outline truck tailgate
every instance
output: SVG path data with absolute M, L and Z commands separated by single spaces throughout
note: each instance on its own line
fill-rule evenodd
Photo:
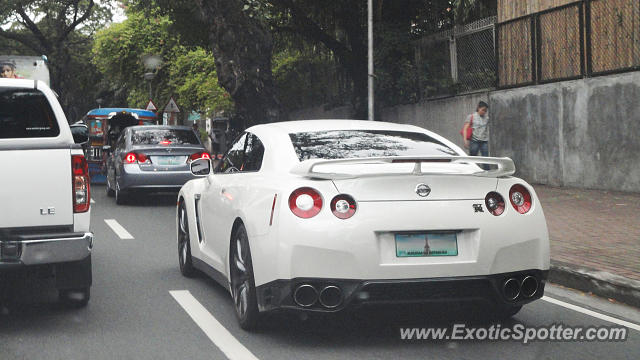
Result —
M 71 168 L 71 149 L 47 149 L 45 150 L 0 150 L 0 228 L 14 228 L 21 227 L 69 225 L 73 225 L 73 214 Z

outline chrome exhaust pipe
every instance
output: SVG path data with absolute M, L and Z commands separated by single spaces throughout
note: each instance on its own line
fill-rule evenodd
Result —
M 317 302 L 318 298 L 318 293 L 316 289 L 312 285 L 308 284 L 302 284 L 297 287 L 294 293 L 294 302 L 299 306 L 304 307 L 308 307 L 313 306 Z
M 342 302 L 342 292 L 340 288 L 334 285 L 330 285 L 323 288 L 319 296 L 319 300 L 322 305 L 327 308 L 335 308 L 339 306 Z
M 538 281 L 535 277 L 531 276 L 526 276 L 523 280 L 521 286 L 521 292 L 524 297 L 529 298 L 533 297 L 537 292 L 539 286 L 539 282 Z
M 507 300 L 512 301 L 514 301 L 520 294 L 520 285 L 519 281 L 515 278 L 510 278 L 506 280 L 505 281 L 503 285 L 503 292 Z

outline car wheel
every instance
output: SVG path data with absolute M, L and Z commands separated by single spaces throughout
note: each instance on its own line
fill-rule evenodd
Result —
M 115 194 L 116 204 L 121 205 L 126 204 L 126 196 L 116 185 Z
M 241 327 L 246 330 L 254 330 L 258 324 L 259 316 L 251 256 L 248 238 L 245 227 L 241 223 L 233 234 L 231 244 L 231 262 L 230 266 L 231 274 L 231 291 L 234 303 L 235 311 Z
M 190 238 L 188 228 L 188 219 L 184 202 L 181 202 L 178 213 L 178 253 L 180 270 L 183 276 L 187 277 L 191 277 L 195 276 L 196 272 L 195 268 L 193 267 L 190 246 Z
M 115 196 L 115 192 L 110 186 L 110 180 L 109 182 L 108 177 L 107 175 L 106 188 L 106 195 L 109 197 L 113 197 Z
M 58 294 L 59 302 L 64 306 L 70 308 L 80 308 L 85 307 L 88 303 L 90 299 L 90 286 L 85 288 L 75 289 L 63 289 L 59 290 Z

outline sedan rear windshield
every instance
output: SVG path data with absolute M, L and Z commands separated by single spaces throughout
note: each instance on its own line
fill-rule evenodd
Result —
M 195 133 L 191 130 L 183 129 L 159 129 L 145 129 L 133 130 L 132 137 L 132 145 L 163 145 L 167 146 L 174 145 L 201 145 Z
M 331 130 L 326 131 L 291 133 L 290 138 L 300 161 L 311 159 L 338 159 L 398 156 L 423 156 L 458 155 L 454 150 L 441 142 L 423 133 L 380 130 Z
M 17 138 L 55 137 L 59 135 L 59 127 L 54 113 L 47 99 L 43 93 L 35 89 L 16 88 L 8 87 L 0 87 L 0 138 L 6 139 Z

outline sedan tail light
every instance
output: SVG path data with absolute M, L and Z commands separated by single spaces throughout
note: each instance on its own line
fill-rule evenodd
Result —
M 211 159 L 211 157 L 209 153 L 207 152 L 198 152 L 193 154 L 188 158 L 187 162 L 196 161 L 194 160 L 203 159 Z
M 128 164 L 139 163 L 151 163 L 151 161 L 149 157 L 148 158 L 145 154 L 139 153 L 131 152 L 127 154 L 126 154 L 124 158 L 124 162 Z
M 72 183 L 73 195 L 74 213 L 80 213 L 87 212 L 90 207 L 90 181 L 87 161 L 83 155 L 72 155 L 71 162 L 72 160 Z
M 517 184 L 511 187 L 509 194 L 510 201 L 512 205 L 520 214 L 524 214 L 528 212 L 531 208 L 532 202 L 532 198 L 530 193 L 523 185 Z
M 355 214 L 357 207 L 355 200 L 350 196 L 345 194 L 341 194 L 333 198 L 330 204 L 331 210 L 335 216 L 341 219 L 347 219 L 351 217 Z
M 318 191 L 312 188 L 307 187 L 303 187 L 291 192 L 288 203 L 292 213 L 301 218 L 310 218 L 316 216 L 321 211 L 323 204 L 322 197 Z
M 489 212 L 494 215 L 497 216 L 501 215 L 505 209 L 505 203 L 503 197 L 499 193 L 495 192 L 489 192 L 485 198 L 485 204 Z

